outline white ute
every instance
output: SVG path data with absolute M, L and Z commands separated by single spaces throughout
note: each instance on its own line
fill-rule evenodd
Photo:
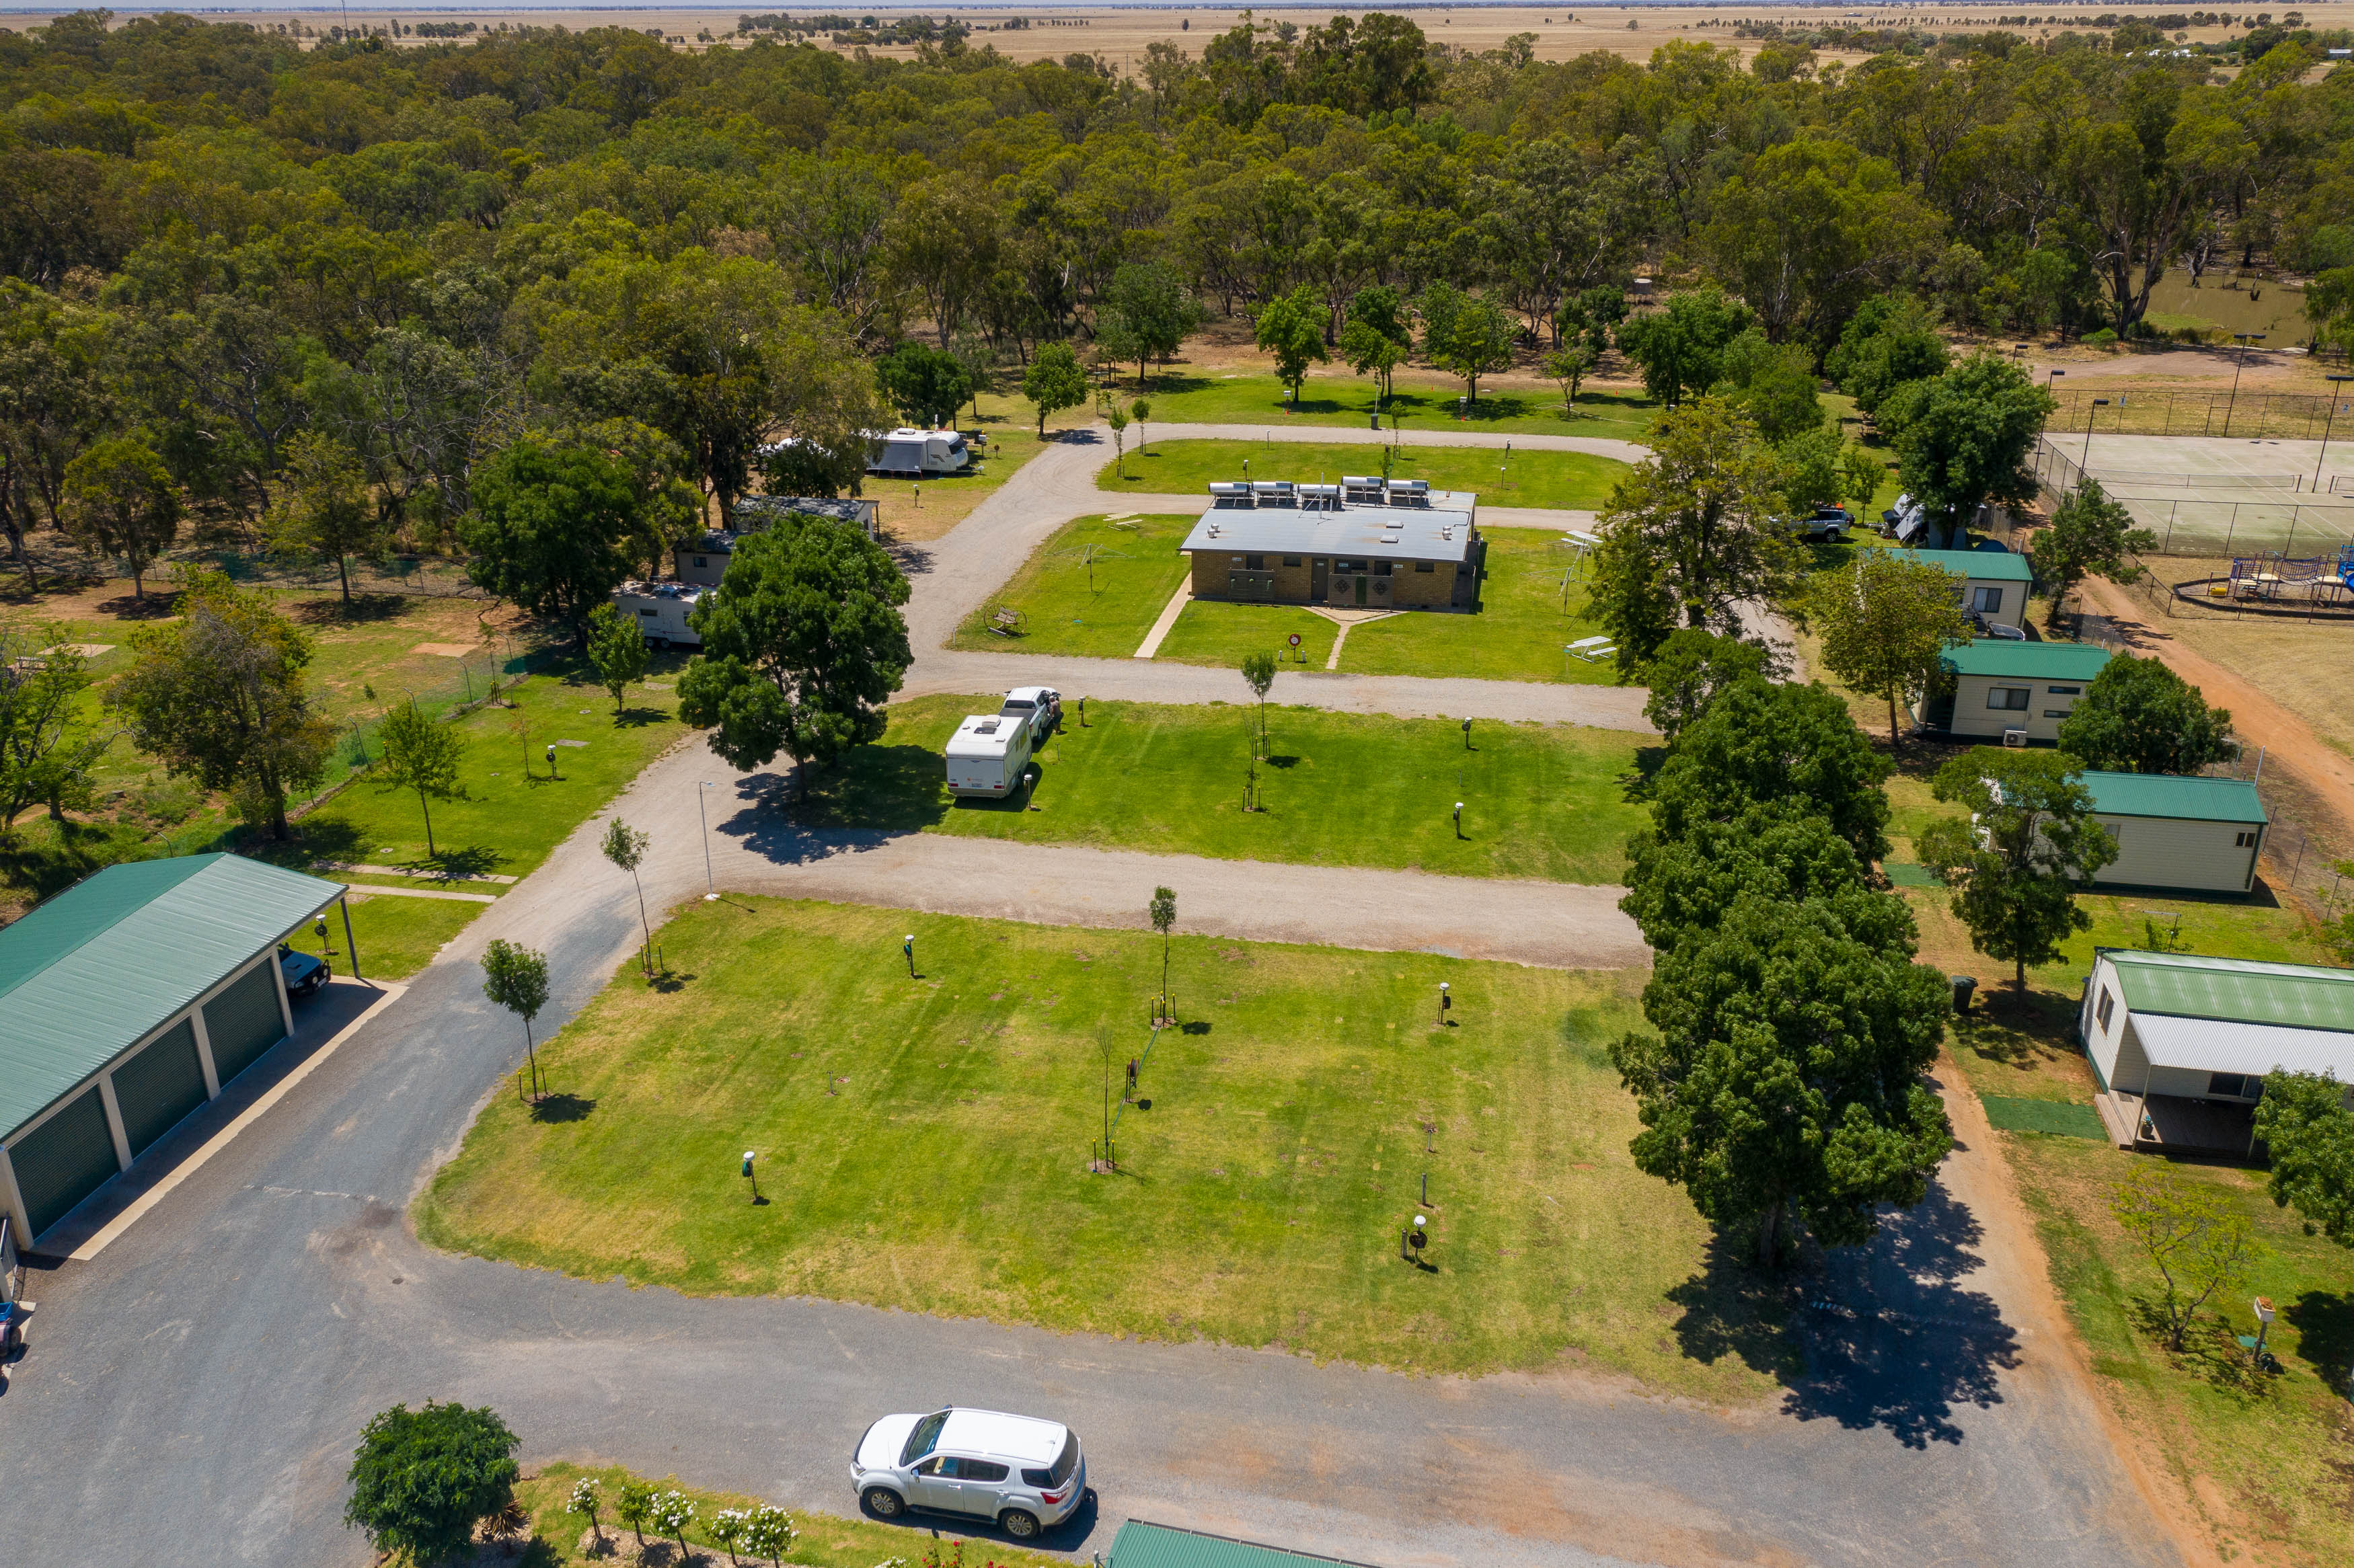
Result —
M 1032 753 L 1032 726 L 1026 716 L 991 715 L 966 716 L 946 747 L 947 781 L 952 795 L 1002 799 L 1014 792 L 1022 785 Z

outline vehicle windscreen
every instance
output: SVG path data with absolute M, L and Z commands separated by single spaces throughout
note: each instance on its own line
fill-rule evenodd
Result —
M 948 1418 L 948 1411 L 928 1414 L 919 1421 L 912 1431 L 900 1457 L 900 1464 L 904 1465 L 930 1453 L 936 1446 Z
M 1001 709 L 1001 714 L 1027 713 L 1034 710 L 1035 705 L 1031 700 L 1013 698 L 1008 698 L 1003 704 Z

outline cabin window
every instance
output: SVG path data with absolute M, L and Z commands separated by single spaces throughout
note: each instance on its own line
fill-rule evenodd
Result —
M 1300 557 L 1294 556 L 1285 556 L 1283 559 L 1283 566 L 1287 567 L 1298 567 L 1302 564 Z
M 707 558 L 702 556 L 698 556 L 694 558 L 694 565 L 698 568 L 707 567 Z
M 2082 694 L 2082 685 L 2049 685 L 2047 689 L 2047 694 L 2053 695 L 2077 696 Z
M 1261 555 L 1251 555 L 1245 557 L 1244 563 L 1246 569 L 1254 571 L 1264 570 L 1265 556 Z
M 2024 712 L 2030 705 L 2031 688 L 1995 686 L 1988 690 L 1987 705 L 1989 710 Z
M 2003 590 L 1999 587 L 1983 587 L 1976 589 L 1971 608 L 1981 614 L 1999 614 L 2002 609 Z
M 2261 1086 L 2261 1079 L 2253 1080 L 2246 1075 L 2228 1073 L 2211 1073 L 2207 1093 L 2212 1097 L 2253 1098 L 2253 1084 L 2258 1089 Z
M 642 607 L 637 611 L 642 617 L 653 618 L 658 616 L 658 611 L 655 608 Z
M 2114 993 L 2104 988 L 2096 1007 L 2096 1017 L 2099 1027 L 2103 1033 L 2107 1033 L 2114 1014 L 2115 1000 Z
M 2258 842 L 2258 833 L 2253 831 L 2244 831 L 2235 833 L 2235 848 L 2253 848 Z
M 2069 710 L 2065 709 L 2047 708 L 2042 711 L 2042 717 L 2054 719 L 2064 718 L 2068 716 Z
M 1416 571 L 1421 573 L 1430 573 L 1435 571 L 1435 563 L 1428 561 L 1417 561 L 1415 565 Z
M 1373 575 L 1377 577 L 1386 577 L 1392 574 L 1393 563 L 1384 560 L 1375 562 L 1373 568 Z

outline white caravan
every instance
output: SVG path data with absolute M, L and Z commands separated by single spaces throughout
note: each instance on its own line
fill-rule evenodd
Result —
M 658 649 L 674 646 L 700 648 L 701 637 L 688 625 L 687 615 L 711 589 L 686 583 L 663 582 L 651 584 L 629 582 L 615 589 L 610 599 L 620 614 L 635 618 L 646 641 Z
M 1001 715 L 966 716 L 946 747 L 947 780 L 953 795 L 999 799 L 1007 797 L 1021 788 L 1032 753 L 1032 726 L 1025 716 Z
M 872 473 L 922 477 L 960 472 L 968 467 L 971 458 L 962 431 L 900 428 L 883 435 L 871 436 L 866 471 Z

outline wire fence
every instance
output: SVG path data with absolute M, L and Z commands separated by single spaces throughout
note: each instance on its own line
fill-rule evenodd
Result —
M 2354 396 L 2333 394 L 2179 391 L 2111 392 L 2096 397 L 2094 390 L 2060 388 L 2052 393 L 2059 406 L 2046 428 L 2062 432 L 2232 438 L 2321 440 L 2333 419 L 2354 416 Z
M 2308 475 L 2153 473 L 2146 471 L 2114 471 L 2095 465 L 2091 473 L 2111 498 L 2126 505 L 2137 524 L 2158 536 L 2154 554 L 2222 556 L 2267 551 L 2324 555 L 2337 550 L 2354 538 L 2354 501 L 2319 498 L 2329 493 L 2305 489 Z M 2084 480 L 2083 451 L 2072 454 L 2048 435 L 2038 441 L 2032 466 L 2047 504 L 2055 506 Z
M 169 595 L 180 575 L 202 569 L 217 570 L 242 586 L 297 591 L 339 592 L 346 574 L 354 595 L 397 594 L 421 597 L 486 599 L 493 597 L 466 578 L 467 562 L 458 558 L 412 555 L 387 556 L 379 559 L 346 558 L 343 573 L 332 558 L 217 546 L 183 549 L 148 564 L 139 575 L 149 595 Z M 96 584 L 133 582 L 134 575 L 126 564 L 113 557 L 87 554 L 45 539 L 27 545 L 27 562 L 0 562 L 0 570 L 20 575 L 28 562 L 37 578 Z

